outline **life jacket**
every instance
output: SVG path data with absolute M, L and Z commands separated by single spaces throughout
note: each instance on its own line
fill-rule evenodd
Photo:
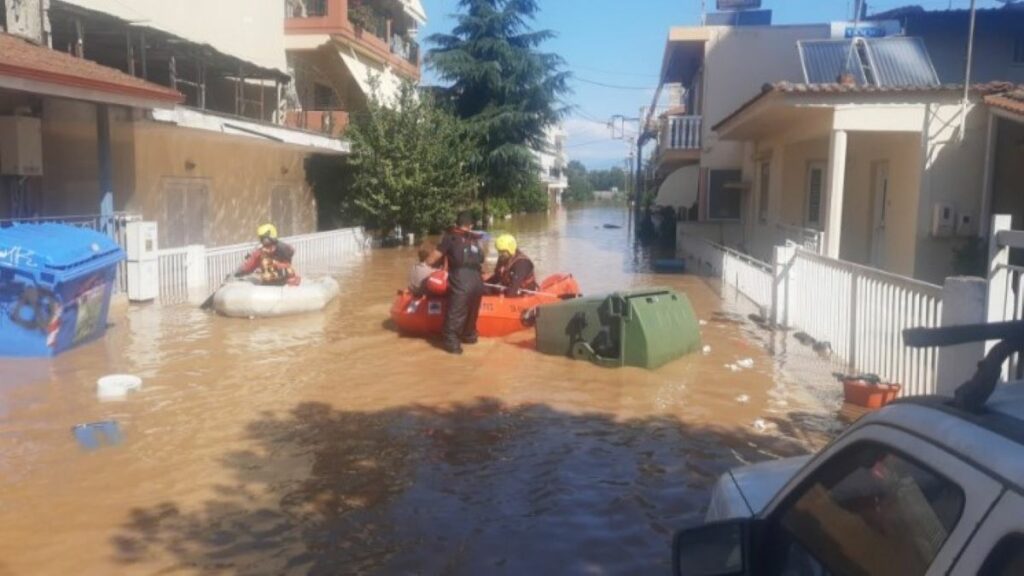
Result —
M 449 261 L 448 265 L 450 269 L 469 268 L 480 270 L 484 261 L 484 255 L 478 243 L 476 235 L 471 232 L 467 232 L 457 228 L 451 228 L 448 232 L 451 238 L 456 239 L 456 244 L 450 252 L 445 254 Z
M 259 258 L 259 273 L 261 282 L 268 284 L 281 284 L 298 285 L 300 280 L 290 263 L 293 253 L 289 246 L 284 248 L 279 244 L 276 250 L 271 250 L 260 245 L 253 255 Z
M 521 261 L 530 261 L 526 255 L 517 250 L 516 253 L 503 264 L 498 266 L 496 271 L 500 284 L 507 287 L 511 286 L 513 281 L 512 274 L 513 268 L 515 264 Z M 520 285 L 521 289 L 531 290 L 535 290 L 537 286 L 535 274 L 532 265 L 531 270 L 527 277 L 523 279 Z

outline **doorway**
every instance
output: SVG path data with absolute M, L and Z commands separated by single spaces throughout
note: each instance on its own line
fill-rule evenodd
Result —
M 886 225 L 890 204 L 890 171 L 888 162 L 877 162 L 872 165 L 872 213 L 870 241 L 870 265 L 876 268 L 885 269 L 886 263 Z

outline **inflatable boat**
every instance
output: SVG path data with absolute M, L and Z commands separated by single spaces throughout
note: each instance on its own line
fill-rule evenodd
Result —
M 299 286 L 266 286 L 243 280 L 226 283 L 213 295 L 213 309 L 224 316 L 243 318 L 258 317 L 272 317 L 320 311 L 339 294 L 340 288 L 338 282 L 329 276 L 320 278 L 304 279 Z
M 477 323 L 478 334 L 482 337 L 502 337 L 531 327 L 530 314 L 539 305 L 576 297 L 579 293 L 579 286 L 571 274 L 557 274 L 544 279 L 537 291 L 520 297 L 506 297 L 502 295 L 485 295 L 482 300 Z M 426 335 L 441 334 L 448 300 L 444 297 L 430 296 L 416 296 L 407 290 L 398 292 L 391 309 L 391 317 L 401 332 L 410 335 Z

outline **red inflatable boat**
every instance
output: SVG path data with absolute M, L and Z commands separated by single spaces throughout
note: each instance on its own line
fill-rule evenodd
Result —
M 577 296 L 579 292 L 578 284 L 571 274 L 556 274 L 545 279 L 537 292 L 514 298 L 497 295 L 485 295 L 482 300 L 477 325 L 480 337 L 500 337 L 529 328 L 523 316 L 529 311 L 539 305 Z M 432 335 L 441 333 L 447 304 L 446 298 L 434 296 L 417 297 L 407 290 L 398 292 L 389 315 L 402 333 L 414 335 Z

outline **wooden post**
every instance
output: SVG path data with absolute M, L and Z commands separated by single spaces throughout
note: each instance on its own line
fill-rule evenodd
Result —
M 84 58 L 84 28 L 81 22 L 81 20 L 76 18 L 74 22 L 75 24 L 76 35 L 75 54 L 77 58 Z
M 169 71 L 171 87 L 172 89 L 177 90 L 177 78 L 176 63 L 176 59 L 174 55 L 171 55 L 169 62 Z

